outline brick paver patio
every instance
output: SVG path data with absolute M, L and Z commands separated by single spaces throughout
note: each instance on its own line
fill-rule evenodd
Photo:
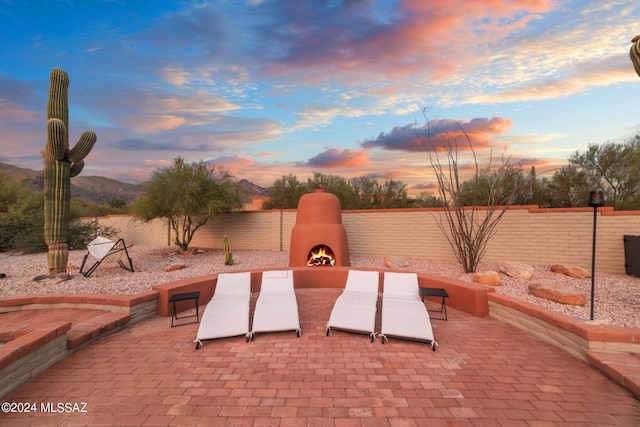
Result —
M 303 335 L 297 339 L 294 332 L 260 334 L 249 344 L 241 337 L 209 341 L 197 352 L 193 343 L 198 324 L 170 328 L 170 318 L 156 317 L 106 337 L 68 357 L 3 399 L 9 402 L 36 403 L 38 413 L 0 414 L 0 425 L 21 426 L 131 425 L 136 426 L 429 426 L 640 426 L 640 401 L 597 370 L 526 333 L 490 318 L 477 318 L 450 308 L 448 321 L 432 321 L 439 348 L 435 353 L 425 344 L 393 339 L 383 346 L 379 339 L 371 343 L 368 336 L 336 331 L 326 338 L 325 325 L 339 289 L 302 289 L 297 291 Z M 62 413 L 42 413 L 41 406 L 62 403 Z M 68 408 L 87 412 L 63 412 Z

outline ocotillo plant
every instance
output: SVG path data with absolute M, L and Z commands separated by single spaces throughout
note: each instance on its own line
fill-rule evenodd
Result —
M 48 266 L 50 275 L 66 272 L 68 257 L 68 236 L 70 189 L 70 178 L 79 174 L 84 166 L 84 159 L 89 153 L 97 139 L 96 134 L 90 131 L 84 132 L 75 146 L 70 151 L 68 140 L 68 87 L 70 81 L 66 71 L 55 67 L 50 73 L 50 87 L 47 108 L 47 140 L 45 149 L 41 152 L 44 162 L 44 236 L 48 249 Z

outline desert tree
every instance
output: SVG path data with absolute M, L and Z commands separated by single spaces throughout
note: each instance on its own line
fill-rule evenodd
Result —
M 272 209 L 295 209 L 301 196 L 308 192 L 307 187 L 304 183 L 300 182 L 296 176 L 292 174 L 289 174 L 277 179 L 269 190 L 267 196 L 269 198 L 262 203 L 262 208 L 267 210 Z
M 211 215 L 237 210 L 242 207 L 242 189 L 224 169 L 212 169 L 202 161 L 189 163 L 180 157 L 173 159 L 173 165 L 168 168 L 159 168 L 153 174 L 150 180 L 143 184 L 144 193 L 141 197 L 132 207 L 132 212 L 135 218 L 145 222 L 149 222 L 157 218 L 166 219 L 174 234 L 174 243 L 183 251 L 187 251 L 196 231 L 206 224 Z
M 353 188 L 349 183 L 347 179 L 339 175 L 325 174 L 316 171 L 313 176 L 307 179 L 306 185 L 308 192 L 312 192 L 316 190 L 323 190 L 335 195 L 340 201 L 342 209 L 353 209 L 357 208 L 357 197 Z
M 424 191 L 419 194 L 415 201 L 416 206 L 426 208 L 437 207 L 439 208 L 444 206 L 442 200 L 431 192 Z
M 588 182 L 586 173 L 583 170 L 579 170 L 574 164 L 567 164 L 558 169 L 547 183 L 546 190 L 550 198 L 552 207 L 558 207 L 562 208 L 586 206 L 590 192 L 592 188 Z
M 262 209 L 295 209 L 302 195 L 321 189 L 337 196 L 341 203 L 342 209 L 371 209 L 400 208 L 408 206 L 406 183 L 392 179 L 380 184 L 376 178 L 368 175 L 346 179 L 342 176 L 316 173 L 303 183 L 293 174 L 283 176 L 274 182 L 268 193 L 268 197 L 262 205 Z
M 510 197 L 510 204 L 515 205 L 531 204 L 531 196 L 533 189 L 531 177 L 526 175 L 521 165 L 506 165 L 502 168 L 495 169 L 487 168 L 481 168 L 478 174 L 463 182 L 460 187 L 462 203 L 466 206 L 485 206 L 491 203 L 491 200 L 505 200 Z M 514 187 L 519 190 L 514 192 Z
M 363 176 L 351 178 L 348 182 L 352 189 L 355 200 L 353 208 L 360 209 L 375 209 L 398 208 L 407 207 L 408 203 L 406 190 L 407 184 L 393 179 L 387 180 L 381 185 L 376 178 L 368 175 Z
M 451 247 L 458 261 L 466 273 L 475 272 L 486 251 L 487 244 L 496 232 L 496 227 L 511 204 L 517 191 L 517 181 L 508 182 L 509 169 L 509 158 L 503 154 L 499 165 L 493 165 L 493 154 L 490 149 L 486 167 L 481 167 L 470 137 L 459 122 L 440 122 L 437 128 L 433 127 L 424 108 L 423 113 L 426 123 L 421 132 L 416 128 L 416 135 L 428 155 L 429 163 L 437 181 L 439 197 L 444 205 L 443 214 L 438 220 L 438 225 Z M 480 200 L 470 200 L 471 204 L 466 204 L 464 195 L 468 192 L 478 194 L 481 190 L 485 195 L 482 205 L 472 203 Z M 462 164 L 461 151 L 463 151 L 471 158 L 471 165 Z
M 587 184 L 593 189 L 599 189 L 603 190 L 607 204 L 613 206 L 617 209 L 640 209 L 640 200 L 637 195 L 640 190 L 640 133 L 623 143 L 608 142 L 600 144 L 590 144 L 585 152 L 576 151 L 569 159 L 569 164 L 585 174 Z

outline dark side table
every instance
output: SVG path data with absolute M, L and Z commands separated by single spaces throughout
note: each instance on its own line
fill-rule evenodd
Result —
M 196 292 L 175 294 L 170 297 L 169 302 L 173 302 L 173 310 L 172 314 L 171 327 L 174 327 L 174 319 L 175 320 L 190 318 L 196 317 L 196 321 L 192 322 L 183 323 L 175 325 L 176 326 L 180 326 L 199 322 L 199 300 L 200 292 L 198 291 Z M 176 307 L 176 302 L 181 301 L 187 301 L 189 300 L 194 300 L 195 302 L 196 314 L 186 316 L 178 317 Z
M 441 307 L 439 311 L 435 310 L 427 310 L 431 312 L 436 312 L 443 313 L 445 317 L 433 318 L 430 319 L 439 320 L 443 320 L 447 321 L 448 319 L 446 308 L 445 298 L 449 298 L 447 291 L 442 288 L 425 288 L 421 287 L 419 290 L 422 301 L 424 301 L 424 297 L 441 297 L 442 299 L 441 303 Z

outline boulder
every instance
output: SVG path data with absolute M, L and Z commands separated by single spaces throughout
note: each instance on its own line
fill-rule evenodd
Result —
M 483 272 L 478 272 L 474 273 L 473 277 L 473 281 L 477 283 L 482 284 L 489 286 L 501 286 L 500 276 L 498 272 L 494 271 L 485 271 Z
M 187 266 L 184 264 L 172 264 L 163 268 L 165 272 L 169 272 L 185 268 Z
M 513 278 L 527 280 L 531 278 L 535 268 L 527 264 L 521 262 L 511 261 L 505 261 L 498 264 L 498 268 L 499 266 L 500 271 Z
M 385 257 L 384 260 L 385 264 L 388 268 L 397 269 L 401 269 L 405 268 L 409 265 L 408 261 L 404 259 L 399 257 L 395 257 L 391 256 L 392 257 Z
M 590 278 L 591 274 L 587 270 L 577 266 L 564 265 L 560 264 L 556 264 L 551 266 L 550 270 L 553 272 L 565 275 L 570 277 L 583 279 L 586 278 Z
M 579 306 L 583 306 L 587 303 L 585 296 L 569 287 L 555 284 L 529 284 L 529 291 L 535 296 L 562 304 Z

